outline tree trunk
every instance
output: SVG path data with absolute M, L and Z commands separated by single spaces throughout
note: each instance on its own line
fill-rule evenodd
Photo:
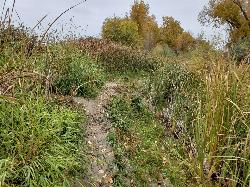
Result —
M 249 20 L 250 18 L 250 0 L 248 0 L 248 4 L 247 13 Z

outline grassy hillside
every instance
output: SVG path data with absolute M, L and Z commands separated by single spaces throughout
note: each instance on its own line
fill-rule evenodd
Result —
M 83 111 L 73 104 L 72 98 L 76 96 L 88 98 L 96 98 L 106 81 L 117 81 L 121 86 L 121 94 L 113 98 L 106 111 L 116 131 L 109 133 L 108 140 L 113 148 L 115 156 L 113 186 L 150 186 L 154 184 L 173 186 L 248 186 L 250 178 L 250 80 L 250 65 L 246 63 L 239 64 L 233 61 L 220 51 L 206 46 L 197 46 L 184 54 L 174 55 L 163 55 L 154 50 L 154 54 L 105 40 L 89 39 L 42 43 L 24 28 L 4 27 L 0 26 L 1 45 L 0 50 L 0 180 L 0 186 L 71 186 L 74 182 L 87 174 L 88 160 L 86 153 L 87 149 L 84 128 L 87 120 Z

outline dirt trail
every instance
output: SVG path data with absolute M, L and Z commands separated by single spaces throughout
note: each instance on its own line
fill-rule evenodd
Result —
M 90 147 L 90 165 L 91 165 L 89 173 L 90 177 L 85 180 L 82 186 L 91 187 L 105 187 L 112 186 L 112 173 L 109 169 L 113 167 L 112 165 L 114 162 L 114 156 L 113 151 L 111 147 L 107 141 L 107 136 L 110 131 L 112 131 L 112 127 L 111 123 L 107 118 L 105 114 L 105 107 L 108 103 L 112 96 L 113 96 L 117 93 L 118 85 L 117 83 L 110 82 L 105 85 L 102 92 L 98 95 L 96 99 L 92 100 L 88 100 L 83 98 L 74 98 L 74 101 L 85 108 L 88 119 L 88 123 L 86 129 L 86 139 Z

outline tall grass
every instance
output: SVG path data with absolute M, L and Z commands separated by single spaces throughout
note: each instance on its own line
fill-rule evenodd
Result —
M 54 88 L 57 80 L 62 77 L 64 68 L 71 66 L 76 58 L 78 64 L 70 68 L 73 72 L 77 70 L 78 66 L 85 67 L 88 71 L 80 72 L 76 78 L 84 82 L 88 80 L 95 80 L 96 76 L 100 75 L 95 72 L 100 72 L 97 65 L 93 65 L 92 61 L 88 62 L 83 55 L 79 56 L 79 53 L 72 48 L 71 42 L 64 42 L 38 41 L 39 38 L 35 35 L 31 34 L 30 30 L 23 27 L 13 26 L 11 20 L 6 23 L 6 19 L 0 21 L 0 111 L 0 186 L 72 186 L 80 176 L 85 175 L 86 163 L 86 155 L 84 152 L 85 147 L 82 136 L 84 132 L 82 128 L 84 124 L 85 120 L 84 112 L 79 113 L 72 107 L 68 105 L 67 107 L 55 102 L 52 96 L 57 93 Z M 85 88 L 91 95 L 93 89 L 96 93 L 100 85 L 90 81 Z M 64 74 L 64 81 L 69 80 L 74 75 Z M 75 85 L 74 82 L 67 85 L 69 89 L 73 89 Z
M 153 77 L 153 93 L 156 103 L 164 103 L 165 110 L 162 111 L 162 115 L 168 122 L 167 129 L 172 133 L 172 137 L 179 146 L 176 148 L 171 147 L 182 155 L 180 161 L 183 165 L 183 169 L 190 168 L 185 171 L 192 176 L 194 182 L 203 186 L 217 185 L 232 186 L 245 186 L 249 185 L 250 169 L 249 143 L 250 127 L 249 113 L 250 103 L 249 75 L 250 77 L 249 65 L 245 64 L 238 66 L 216 51 L 207 51 L 206 54 L 191 55 L 191 58 L 185 60 L 185 68 L 180 71 L 178 67 L 183 65 L 167 66 L 165 72 L 171 73 L 158 73 L 158 76 Z M 191 74 L 196 74 L 199 78 L 201 84 L 194 84 L 197 79 Z
M 83 118 L 78 113 L 63 107 L 59 107 L 54 104 L 50 104 L 41 98 L 37 99 L 29 98 L 21 101 L 23 104 L 14 103 L 7 101 L 0 100 L 0 140 L 1 138 L 0 147 L 0 186 L 69 186 L 72 179 L 79 171 L 83 171 L 84 160 L 83 153 L 84 146 L 81 142 L 82 133 L 79 127 L 83 122 Z
M 226 184 L 229 186 L 247 186 L 250 179 L 250 158 L 249 150 L 250 120 L 249 111 L 250 107 L 249 74 L 250 76 L 249 66 L 234 66 L 236 65 L 226 63 L 224 59 L 218 59 L 220 60 L 213 64 L 210 72 L 206 74 L 205 78 L 206 88 L 206 96 L 205 100 L 201 100 L 203 107 L 199 109 L 199 114 L 194 122 L 195 139 L 197 152 L 197 173 L 201 183 L 205 177 L 202 169 L 206 168 L 207 177 L 221 184 Z

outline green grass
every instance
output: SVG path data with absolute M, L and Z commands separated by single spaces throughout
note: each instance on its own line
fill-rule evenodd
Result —
M 82 176 L 86 174 L 87 166 L 84 138 L 83 140 L 85 119 L 84 112 L 69 105 L 63 106 L 53 100 L 55 92 L 53 86 L 58 78 L 64 78 L 64 82 L 70 79 L 69 74 L 61 74 L 66 67 L 73 67 L 71 72 L 77 71 L 76 63 L 81 67 L 80 71 L 85 68 L 83 72 L 76 73 L 80 83 L 87 83 L 84 86 L 84 96 L 92 96 L 96 94 L 102 83 L 96 83 L 96 78 L 98 81 L 103 77 L 94 62 L 83 55 L 73 48 L 70 42 L 54 43 L 47 46 L 39 45 L 38 43 L 31 54 L 27 54 L 27 49 L 30 40 L 20 37 L 22 36 L 17 29 L 3 41 L 0 52 L 0 148 L 0 186 L 71 186 Z M 74 87 L 75 82 L 70 82 L 68 87 Z
M 178 186 L 184 186 L 184 184 L 180 177 L 185 177 L 184 173 L 178 173 L 182 170 L 180 165 L 169 165 L 168 158 L 169 154 L 166 145 L 166 135 L 164 126 L 154 116 L 144 104 L 140 97 L 132 97 L 128 96 L 118 96 L 113 99 L 109 107 L 109 114 L 115 128 L 115 134 L 110 134 L 108 139 L 114 149 L 115 154 L 117 171 L 114 180 L 116 186 L 127 186 L 131 185 L 138 186 L 150 186 L 150 184 L 164 183 L 166 184 L 170 182 L 167 178 L 170 178 L 172 183 Z
M 153 74 L 149 80 L 144 80 L 148 85 L 137 83 L 137 87 L 132 83 L 139 79 L 133 78 L 128 79 L 126 94 L 114 98 L 109 108 L 109 114 L 116 130 L 115 134 L 110 134 L 109 139 L 115 150 L 117 170 L 115 181 L 116 186 L 127 186 L 131 183 L 136 186 L 149 186 L 152 182 L 162 182 L 164 178 L 170 180 L 173 186 L 220 186 L 224 185 L 233 186 L 247 186 L 249 182 L 250 171 L 249 142 L 249 110 L 250 106 L 249 77 L 249 66 L 245 64 L 236 66 L 220 54 L 208 51 L 206 55 L 202 54 L 198 56 L 189 56 L 186 64 L 167 64 Z M 148 103 L 153 104 L 154 112 L 150 111 Z M 205 58 L 211 60 L 206 62 Z
M 85 147 L 82 140 L 82 131 L 80 127 L 84 122 L 83 117 L 78 113 L 65 107 L 60 107 L 52 103 L 49 103 L 42 98 L 29 98 L 20 100 L 22 104 L 17 103 L 13 103 L 9 101 L 0 100 L 0 140 L 1 138 L 0 144 L 1 148 L 0 153 L 0 186 L 70 186 L 70 182 L 79 175 L 79 171 L 84 172 L 83 166 L 86 165 L 83 151 Z
M 106 78 L 104 72 L 98 64 L 88 57 L 81 54 L 74 53 L 72 54 L 68 54 L 67 58 L 61 60 L 64 67 L 62 71 L 57 75 L 54 81 L 54 86 L 57 91 L 61 94 L 66 95 L 74 95 L 86 97 L 96 97 L 98 93 L 104 84 Z
M 79 43 L 74 41 L 54 42 L 50 43 L 46 46 L 38 43 L 31 53 L 27 50 L 33 37 L 28 34 L 26 30 L 10 28 L 10 33 L 0 30 L 0 34 L 6 35 L 1 41 L 3 45 L 0 48 L 0 186 L 70 186 L 79 175 L 84 175 L 87 168 L 85 148 L 82 137 L 84 133 L 80 127 L 84 122 L 85 117 L 70 106 L 63 106 L 53 101 L 53 94 L 89 97 L 95 97 L 101 89 L 107 78 L 121 82 L 124 94 L 114 98 L 108 108 L 108 113 L 115 129 L 115 133 L 110 133 L 108 139 L 114 149 L 116 169 L 114 179 L 114 186 L 149 186 L 153 184 L 171 182 L 173 186 L 222 186 L 237 187 L 249 185 L 250 173 L 250 152 L 249 148 L 250 126 L 249 114 L 250 104 L 250 69 L 249 64 L 236 65 L 219 51 L 201 47 L 180 56 L 173 56 L 167 60 L 160 58 L 113 43 L 100 40 L 84 40 Z

